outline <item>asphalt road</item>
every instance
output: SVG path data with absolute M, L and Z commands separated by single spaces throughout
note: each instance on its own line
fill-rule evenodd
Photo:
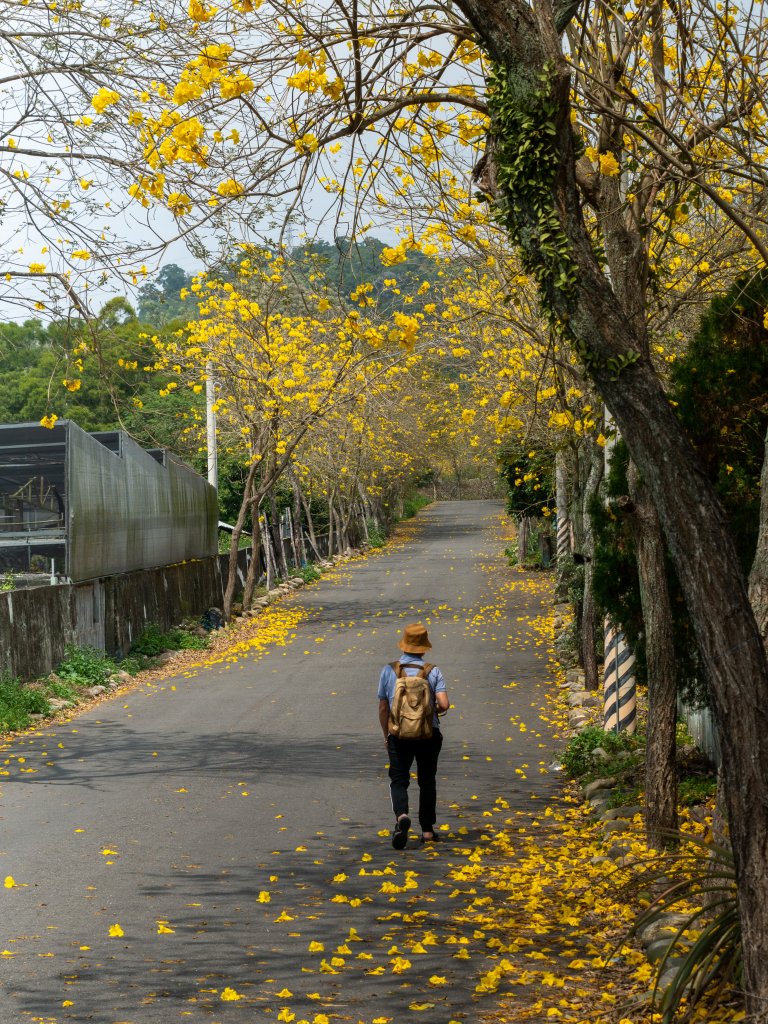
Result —
M 421 513 L 408 541 L 343 569 L 286 601 L 302 615 L 284 644 L 116 695 L 73 720 L 12 739 L 0 758 L 0 875 L 17 883 L 0 889 L 0 1024 L 65 1021 L 146 1024 L 181 1021 L 335 1021 L 418 1020 L 430 1024 L 477 1019 L 471 996 L 481 951 L 452 915 L 450 872 L 482 837 L 495 800 L 522 811 L 556 791 L 557 778 L 542 771 L 555 750 L 538 715 L 547 675 L 545 646 L 531 622 L 543 614 L 546 587 L 541 577 L 505 568 L 499 506 L 488 502 L 441 503 Z M 445 742 L 438 773 L 438 808 L 447 841 L 433 850 L 420 847 L 415 837 L 401 854 L 380 831 L 391 827 L 384 747 L 377 720 L 376 685 L 381 664 L 397 657 L 396 643 L 404 623 L 426 621 L 434 647 L 430 658 L 443 668 L 454 708 L 444 721 Z M 453 955 L 463 941 L 468 952 L 462 961 Z

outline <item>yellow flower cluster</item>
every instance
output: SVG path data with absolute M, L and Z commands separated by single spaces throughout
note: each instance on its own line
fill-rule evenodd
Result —
M 101 87 L 93 97 L 91 103 L 97 113 L 101 113 L 110 106 L 118 103 L 120 99 L 120 95 L 115 91 L 105 87 Z

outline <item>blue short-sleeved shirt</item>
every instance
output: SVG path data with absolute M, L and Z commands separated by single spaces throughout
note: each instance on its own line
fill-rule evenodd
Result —
M 388 663 L 382 668 L 378 688 L 378 698 L 387 700 L 391 706 L 396 684 L 396 673 Z M 440 692 L 446 692 L 447 688 L 443 675 L 438 667 L 434 666 L 426 677 L 432 691 L 434 704 L 434 695 Z M 423 656 L 403 653 L 398 660 L 408 675 L 413 675 L 424 663 Z M 438 726 L 439 719 L 436 712 L 433 719 L 433 728 Z M 414 671 L 409 673 L 407 669 L 412 666 Z

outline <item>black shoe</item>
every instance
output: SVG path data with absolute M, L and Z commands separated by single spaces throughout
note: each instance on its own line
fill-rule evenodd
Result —
M 392 837 L 392 845 L 395 849 L 400 850 L 404 849 L 407 843 L 411 822 L 409 817 L 406 815 L 397 820 Z
M 442 838 L 437 832 L 433 832 L 431 836 L 422 835 L 421 840 L 422 844 L 434 843 L 441 842 Z

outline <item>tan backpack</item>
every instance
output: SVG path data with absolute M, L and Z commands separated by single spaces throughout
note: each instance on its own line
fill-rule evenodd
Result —
M 389 732 L 397 738 L 407 740 L 429 739 L 432 735 L 434 710 L 432 693 L 427 677 L 434 666 L 427 664 L 418 667 L 418 672 L 413 675 L 406 675 L 404 666 L 397 661 L 390 664 L 396 676 L 395 692 L 391 703 L 389 719 Z

